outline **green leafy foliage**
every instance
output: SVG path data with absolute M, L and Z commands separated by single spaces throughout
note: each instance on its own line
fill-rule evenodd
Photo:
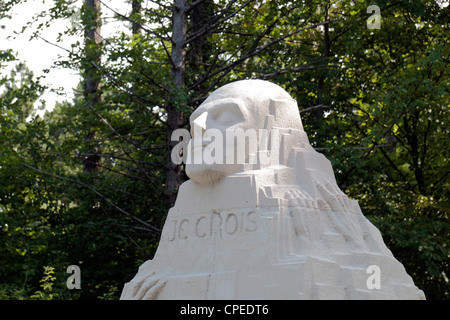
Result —
M 236 79 L 251 78 L 268 79 L 284 87 L 297 99 L 305 129 L 313 146 L 331 160 L 341 189 L 359 202 L 363 212 L 381 231 L 385 242 L 429 299 L 449 299 L 450 171 L 449 156 L 449 55 L 448 8 L 440 8 L 435 1 L 378 1 L 382 18 L 380 29 L 367 29 L 367 10 L 372 1 L 221 1 L 204 1 L 187 14 L 185 84 L 176 86 L 173 77 L 171 29 L 172 1 L 161 1 L 158 8 L 150 7 L 127 16 L 116 11 L 115 19 L 142 27 L 141 32 L 131 33 L 124 29 L 97 45 L 74 43 L 68 59 L 56 62 L 60 66 L 86 71 L 89 67 L 102 84 L 96 92 L 100 97 L 93 106 L 82 81 L 73 100 L 59 103 L 42 117 L 34 116 L 33 109 L 44 88 L 22 62 L 11 72 L 4 71 L 16 58 L 11 50 L 0 50 L 0 244 L 0 299 L 117 299 L 125 282 L 133 277 L 139 265 L 154 255 L 169 206 L 167 198 L 168 137 L 167 122 L 168 110 L 172 107 L 182 120 L 181 126 L 188 128 L 188 117 L 211 90 Z M 54 19 L 73 19 L 72 27 L 62 32 L 60 38 L 93 26 L 97 15 L 83 6 L 77 19 L 72 1 L 55 1 L 44 23 L 34 27 L 41 33 Z M 81 290 L 68 290 L 66 267 L 77 264 L 81 270 Z M 85 172 L 83 163 L 92 155 L 99 157 L 97 172 Z M 5 18 L 16 1 L 8 1 L 0 10 L 0 17 Z M 102 62 L 93 67 L 91 60 L 100 56 Z

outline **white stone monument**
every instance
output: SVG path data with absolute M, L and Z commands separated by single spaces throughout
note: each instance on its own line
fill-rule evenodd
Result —
M 123 289 L 121 299 L 425 299 L 423 292 L 416 287 L 400 262 L 396 260 L 384 243 L 379 230 L 364 217 L 357 202 L 348 198 L 337 186 L 330 162 L 312 148 L 303 129 L 297 104 L 281 87 L 266 81 L 256 80 L 244 80 L 231 83 L 213 92 L 190 117 L 192 138 L 188 146 L 186 172 L 191 179 L 180 186 L 175 206 L 169 211 L 155 257 L 142 265 L 134 278 Z M 238 138 L 225 140 L 233 134 Z

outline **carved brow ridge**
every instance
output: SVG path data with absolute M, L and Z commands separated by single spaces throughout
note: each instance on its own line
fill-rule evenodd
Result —
M 202 114 L 205 112 L 211 112 L 218 113 L 221 111 L 231 111 L 241 116 L 245 116 L 245 111 L 241 108 L 242 103 L 234 99 L 225 99 L 227 100 L 222 100 L 215 102 L 211 102 L 195 110 L 191 115 L 190 121 L 193 122 Z

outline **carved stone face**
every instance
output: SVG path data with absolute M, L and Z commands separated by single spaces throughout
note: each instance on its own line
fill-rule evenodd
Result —
M 256 133 L 257 146 L 259 146 L 259 129 L 265 129 L 269 130 L 273 127 L 301 129 L 301 122 L 296 103 L 283 88 L 266 81 L 256 80 L 244 80 L 231 83 L 216 90 L 193 112 L 190 118 L 191 132 L 191 140 L 188 147 L 188 161 L 186 165 L 186 173 L 193 181 L 204 184 L 213 183 L 233 173 L 243 172 L 250 155 L 257 150 L 250 150 L 251 146 L 248 140 L 243 146 L 238 143 L 227 143 L 227 135 L 232 134 L 240 130 L 246 133 Z M 209 161 L 205 155 L 209 154 L 213 143 L 221 148 L 219 155 L 214 152 L 215 161 Z M 239 161 L 237 154 L 243 152 L 245 161 Z M 267 117 L 272 115 L 271 120 Z

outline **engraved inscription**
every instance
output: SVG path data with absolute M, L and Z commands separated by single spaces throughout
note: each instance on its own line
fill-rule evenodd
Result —
M 231 213 L 227 215 L 225 221 L 225 232 L 229 234 L 235 234 L 238 229 L 239 224 L 237 216 L 233 213 Z
M 207 223 L 207 218 L 204 216 L 202 216 L 196 220 L 195 229 L 195 233 L 197 237 L 202 238 L 206 236 L 207 235 L 206 231 L 201 231 L 199 230 L 204 230 L 205 228 L 204 224 Z M 204 221 L 206 222 L 201 222 Z
M 170 220 L 167 226 L 168 233 L 167 238 L 168 241 L 173 241 L 177 239 L 182 240 L 186 240 L 190 238 L 206 238 L 216 236 L 220 238 L 243 233 L 250 233 L 257 230 L 257 215 L 255 211 L 243 212 L 227 212 L 223 213 L 215 211 L 208 215 L 201 215 L 196 217 Z

